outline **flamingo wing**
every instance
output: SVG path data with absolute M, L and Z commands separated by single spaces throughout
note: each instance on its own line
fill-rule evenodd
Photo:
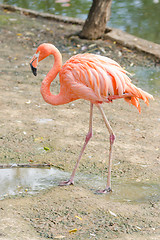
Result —
M 93 103 L 97 103 L 108 102 L 114 99 L 120 98 L 124 98 L 128 102 L 136 106 L 140 112 L 140 106 L 138 98 L 143 99 L 148 105 L 148 98 L 153 98 L 151 95 L 145 92 L 133 85 L 125 70 L 115 61 L 109 58 L 97 55 L 91 54 L 85 53 L 87 54 L 79 54 L 72 57 L 64 64 L 60 72 L 60 79 L 69 91 L 70 96 L 75 99 L 79 99 L 80 98 L 91 101 Z

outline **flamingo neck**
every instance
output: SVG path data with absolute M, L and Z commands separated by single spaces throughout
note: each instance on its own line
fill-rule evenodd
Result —
M 43 99 L 48 103 L 54 105 L 60 105 L 65 103 L 64 101 L 64 97 L 62 93 L 61 92 L 57 95 L 53 95 L 50 91 L 50 86 L 52 81 L 54 80 L 61 69 L 62 63 L 62 57 L 59 51 L 56 47 L 52 46 L 51 53 L 52 54 L 49 54 L 54 56 L 54 64 L 53 66 L 46 76 L 42 82 L 41 89 L 40 89 Z

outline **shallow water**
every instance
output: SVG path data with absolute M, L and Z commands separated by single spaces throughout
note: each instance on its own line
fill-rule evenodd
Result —
M 17 195 L 26 193 L 30 194 L 34 194 L 39 192 L 40 191 L 50 187 L 58 185 L 58 182 L 64 177 L 69 177 L 69 174 L 54 168 L 8 168 L 6 169 L 0 169 L 0 183 L 1 181 L 0 190 L 0 199 L 4 198 L 6 196 Z
M 127 70 L 129 72 L 134 75 L 132 76 L 134 77 L 130 77 L 133 79 L 133 83 L 144 90 L 155 96 L 160 96 L 160 67 L 153 67 L 147 68 L 149 67 L 131 66 L 133 67 L 128 67 Z
M 67 180 L 71 174 L 55 168 L 9 168 L 7 169 L 0 169 L 0 200 L 10 196 L 22 196 L 27 195 L 36 194 L 45 189 L 57 186 L 61 180 Z M 112 185 L 113 185 L 114 192 L 110 194 L 104 196 L 114 201 L 127 202 L 137 203 L 141 202 L 154 201 L 160 201 L 160 184 L 156 183 L 146 182 L 137 182 L 136 179 L 122 179 L 112 179 L 113 181 Z M 80 186 L 84 186 L 84 188 L 95 193 L 97 189 L 103 189 L 106 183 L 106 179 L 102 179 L 101 177 L 93 175 L 89 175 L 77 174 L 75 181 L 75 185 Z M 69 191 L 70 186 L 67 190 Z

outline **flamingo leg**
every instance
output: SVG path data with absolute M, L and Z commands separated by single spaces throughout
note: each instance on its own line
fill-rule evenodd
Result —
M 106 126 L 109 132 L 110 136 L 110 141 L 109 156 L 108 169 L 107 184 L 105 189 L 103 190 L 98 190 L 97 193 L 105 193 L 110 192 L 112 191 L 111 186 L 111 173 L 112 161 L 112 157 L 113 145 L 115 140 L 115 136 L 108 120 L 105 114 L 101 105 L 99 103 L 97 106 L 99 109 L 101 113 Z
M 78 158 L 75 166 L 71 175 L 70 179 L 68 181 L 60 182 L 59 186 L 72 185 L 74 184 L 74 180 L 75 174 L 79 164 L 81 158 L 83 154 L 88 143 L 92 136 L 92 132 L 93 116 L 93 105 L 91 102 L 90 107 L 90 113 L 89 128 L 88 134 L 86 136 L 84 144 L 81 150 L 80 154 Z

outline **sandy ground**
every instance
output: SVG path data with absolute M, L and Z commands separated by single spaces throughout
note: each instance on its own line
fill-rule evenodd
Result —
M 160 212 L 159 193 L 154 197 L 141 202 L 137 201 L 131 202 L 119 201 L 113 196 L 119 187 L 129 184 L 126 188 L 126 196 L 132 189 L 131 181 L 141 184 L 155 185 L 159 186 L 160 154 L 159 144 L 160 140 L 160 99 L 157 95 L 148 107 L 141 101 L 142 112 L 139 116 L 138 110 L 119 99 L 112 104 L 105 104 L 104 109 L 116 134 L 116 141 L 114 149 L 114 158 L 112 174 L 113 180 L 113 193 L 106 195 L 95 195 L 96 186 L 89 187 L 85 182 L 75 181 L 75 186 L 63 187 L 55 187 L 41 192 L 35 196 L 13 197 L 0 201 L 0 239 L 24 239 L 30 239 L 34 240 L 50 238 L 55 239 L 141 239 L 156 240 L 160 239 Z M 38 78 L 34 77 L 30 71 L 29 62 L 37 46 L 43 42 L 52 42 L 61 50 L 64 62 L 70 55 L 80 52 L 88 51 L 102 54 L 111 57 L 121 63 L 125 67 L 135 65 L 155 66 L 155 58 L 125 48 L 109 41 L 102 41 L 88 42 L 74 37 L 66 38 L 65 35 L 79 30 L 80 26 L 70 25 L 32 18 L 22 15 L 5 11 L 0 11 L 0 71 L 1 75 L 0 82 L 0 164 L 17 163 L 29 163 L 39 164 L 48 163 L 69 172 L 72 170 L 88 129 L 89 103 L 81 100 L 62 106 L 53 107 L 44 102 L 39 91 L 41 82 L 54 59 L 44 61 L 39 65 Z M 94 175 L 106 181 L 109 140 L 108 133 L 97 109 L 94 108 L 94 135 L 88 146 L 78 169 L 78 173 L 89 176 L 87 181 L 91 180 Z M 52 84 L 54 94 L 59 92 L 58 77 Z M 46 124 L 40 124 L 39 120 L 52 119 Z M 138 191 L 133 193 L 138 201 Z M 44 151 L 44 147 L 48 147 L 49 151 Z

